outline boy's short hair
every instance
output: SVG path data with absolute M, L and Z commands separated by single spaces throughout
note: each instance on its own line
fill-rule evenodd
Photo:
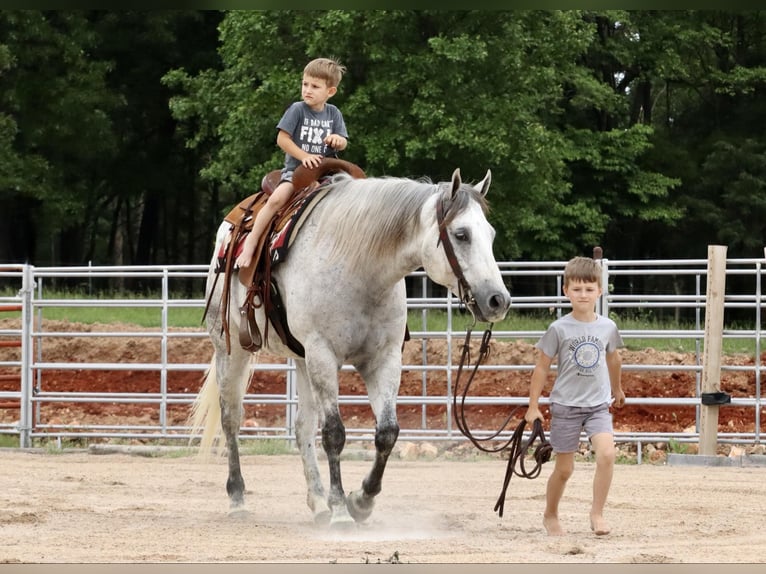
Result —
M 336 60 L 331 58 L 316 58 L 308 63 L 305 67 L 303 73 L 306 75 L 324 80 L 327 82 L 328 87 L 338 87 L 343 75 L 346 71 L 346 68 Z
M 601 266 L 595 260 L 589 257 L 584 257 L 578 256 L 569 260 L 565 267 L 564 274 L 564 287 L 568 286 L 570 282 L 576 281 L 579 282 L 596 282 L 600 288 L 602 283 Z

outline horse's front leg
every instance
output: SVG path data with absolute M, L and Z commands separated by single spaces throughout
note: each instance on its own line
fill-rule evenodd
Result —
M 351 516 L 358 522 L 367 519 L 372 513 L 376 496 L 381 492 L 383 475 L 390 455 L 398 438 L 399 428 L 396 412 L 396 402 L 401 376 L 401 356 L 397 350 L 393 350 L 385 359 L 369 365 L 361 365 L 357 367 L 365 382 L 373 411 L 376 418 L 375 441 L 376 455 L 372 468 L 363 481 L 361 490 L 355 491 L 349 494 L 346 501 Z
M 314 398 L 322 415 L 321 431 L 322 443 L 328 461 L 330 485 L 327 501 L 331 515 L 330 522 L 331 526 L 338 526 L 354 522 L 347 509 L 344 490 L 342 485 L 340 457 L 345 445 L 346 435 L 345 429 L 340 416 L 338 404 L 338 371 L 340 367 L 332 353 L 316 350 L 306 357 L 307 372 L 314 392 Z
M 354 522 L 347 509 L 344 490 L 342 484 L 340 457 L 345 444 L 345 428 L 342 422 L 336 400 L 335 405 L 329 405 L 325 413 L 325 418 L 322 428 L 322 439 L 323 447 L 327 456 L 329 469 L 330 488 L 328 503 L 331 513 L 330 525 L 335 526 L 342 526 Z

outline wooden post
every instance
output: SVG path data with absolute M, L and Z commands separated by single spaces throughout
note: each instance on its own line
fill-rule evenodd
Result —
M 726 277 L 726 262 L 727 246 L 710 245 L 708 249 L 708 260 L 705 323 L 701 393 L 711 393 L 720 392 L 720 383 L 724 305 Z M 700 422 L 699 455 L 716 455 L 717 439 L 719 413 L 720 405 L 701 405 Z
M 599 260 L 603 259 L 603 251 L 602 247 L 596 245 L 593 249 L 593 259 L 598 261 Z
M 602 294 L 597 302 L 596 309 L 596 313 L 602 315 L 607 315 L 607 308 L 608 286 L 607 282 L 608 278 L 603 266 L 603 249 L 599 246 L 595 246 L 593 249 L 593 259 L 601 265 L 602 283 Z

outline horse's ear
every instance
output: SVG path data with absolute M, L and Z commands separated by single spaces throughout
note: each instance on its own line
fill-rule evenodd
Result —
M 462 183 L 460 173 L 460 169 L 456 168 L 452 175 L 452 180 L 451 197 L 454 198 L 456 193 L 460 187 Z
M 482 196 L 486 196 L 488 190 L 491 183 L 491 170 L 488 169 L 486 174 L 483 180 L 473 186 Z

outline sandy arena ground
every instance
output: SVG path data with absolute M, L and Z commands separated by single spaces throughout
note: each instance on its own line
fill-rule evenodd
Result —
M 541 525 L 545 482 L 554 465 L 546 463 L 540 477 L 530 480 L 514 477 L 508 490 L 504 518 L 493 511 L 505 474 L 505 462 L 497 459 L 409 461 L 391 458 L 375 512 L 367 523 L 338 532 L 314 525 L 305 502 L 305 486 L 298 455 L 244 455 L 248 513 L 230 517 L 225 489 L 226 467 L 223 457 L 207 463 L 194 457 L 146 456 L 84 452 L 45 453 L 4 449 L 0 454 L 0 563 L 96 563 L 249 562 L 338 564 L 391 563 L 417 564 L 432 563 L 762 563 L 766 541 L 763 517 L 766 499 L 766 467 L 726 467 L 643 465 L 617 465 L 606 516 L 614 529 L 610 535 L 597 538 L 589 529 L 588 515 L 593 463 L 578 462 L 561 507 L 562 522 L 570 533 L 562 538 L 546 537 Z M 350 457 L 343 464 L 345 489 L 357 489 L 371 463 Z

